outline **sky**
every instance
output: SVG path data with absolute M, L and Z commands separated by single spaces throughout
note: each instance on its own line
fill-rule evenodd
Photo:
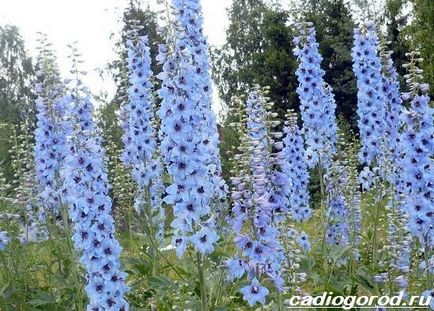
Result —
M 18 26 L 21 34 L 25 41 L 26 47 L 31 56 L 37 56 L 36 46 L 37 32 L 42 32 L 46 34 L 56 50 L 61 71 L 65 77 L 69 74 L 70 63 L 67 57 L 69 53 L 68 44 L 77 41 L 77 46 L 82 55 L 83 63 L 83 70 L 87 71 L 87 75 L 83 80 L 90 88 L 94 94 L 108 93 L 108 100 L 114 94 L 115 88 L 114 83 L 108 78 L 102 79 L 97 69 L 102 68 L 116 56 L 113 51 L 114 41 L 110 37 L 111 32 L 117 33 L 121 26 L 119 21 L 123 9 L 129 0 L 0 0 L 0 24 L 12 24 Z M 230 7 L 232 0 L 202 0 L 204 19 L 204 31 L 208 38 L 210 44 L 219 46 L 225 42 L 225 30 L 228 24 L 226 9 Z M 155 0 L 148 0 L 152 8 L 156 5 Z

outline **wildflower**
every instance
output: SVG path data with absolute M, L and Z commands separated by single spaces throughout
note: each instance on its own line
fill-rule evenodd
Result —
M 234 241 L 241 255 L 227 262 L 230 279 L 243 276 L 245 272 L 251 281 L 259 286 L 247 286 L 242 289 L 244 297 L 251 305 L 257 302 L 265 303 L 265 297 L 268 293 L 268 289 L 260 287 L 259 283 L 264 277 L 271 278 L 279 291 L 283 290 L 283 280 L 281 274 L 281 266 L 284 259 L 283 248 L 280 241 L 281 234 L 279 224 L 284 222 L 285 217 L 289 210 L 288 198 L 291 183 L 283 172 L 283 164 L 287 158 L 281 151 L 283 144 L 275 144 L 268 130 L 273 122 L 270 114 L 267 110 L 270 106 L 259 87 L 254 87 L 250 93 L 246 105 L 246 113 L 247 117 L 245 123 L 239 125 L 242 132 L 241 143 L 239 147 L 238 175 L 232 179 L 233 189 L 232 196 L 234 203 L 232 209 L 232 227 L 236 235 Z M 250 230 L 248 236 L 244 232 L 245 226 L 249 226 Z M 272 145 L 278 150 L 275 154 L 271 152 Z M 254 295 L 249 291 L 253 289 Z
M 378 42 L 375 30 L 375 24 L 369 22 L 364 29 L 354 29 L 354 46 L 352 50 L 353 63 L 353 70 L 356 76 L 358 91 L 358 106 L 357 113 L 359 117 L 358 125 L 360 132 L 360 137 L 362 146 L 359 155 L 360 162 L 370 165 L 379 158 L 382 153 L 383 140 L 385 136 L 386 128 L 384 121 L 386 117 L 386 100 L 384 96 L 383 89 L 381 72 L 382 68 L 380 59 L 377 54 L 377 46 Z
M 192 243 L 196 251 L 206 253 L 214 251 L 212 244 L 216 242 L 215 221 L 211 212 L 210 206 L 212 202 L 216 182 L 210 170 L 210 166 L 217 165 L 215 157 L 211 159 L 210 155 L 217 151 L 209 149 L 217 147 L 217 141 L 211 139 L 209 135 L 213 129 L 205 130 L 211 112 L 204 113 L 204 107 L 208 107 L 205 92 L 211 91 L 204 88 L 204 75 L 198 66 L 204 62 L 198 60 L 195 47 L 201 39 L 200 25 L 201 21 L 199 7 L 196 1 L 180 1 L 173 1 L 177 25 L 172 45 L 161 45 L 158 58 L 163 67 L 163 71 L 157 76 L 162 82 L 162 86 L 158 93 L 162 101 L 160 108 L 157 113 L 161 120 L 161 154 L 173 183 L 166 188 L 167 196 L 163 199 L 168 203 L 173 204 L 174 220 L 171 225 L 174 230 L 173 242 L 179 257 L 183 254 L 188 244 Z M 207 236 L 212 237 L 203 244 L 197 233 L 205 229 L 213 232 L 208 232 Z M 195 201 L 195 211 L 189 211 L 184 208 L 186 201 Z M 183 113 L 173 113 L 178 110 Z M 192 222 L 193 218 L 200 220 Z
M 434 175 L 432 168 L 434 164 L 433 155 L 434 151 L 430 146 L 429 142 L 434 135 L 434 123 L 432 118 L 434 111 L 429 105 L 430 99 L 426 87 L 420 87 L 422 78 L 417 64 L 419 60 L 417 51 L 409 54 L 410 58 L 410 63 L 406 65 L 409 74 L 404 76 L 409 84 L 410 92 L 402 98 L 411 102 L 408 108 L 403 108 L 403 112 L 401 116 L 401 124 L 403 128 L 400 139 L 400 147 L 399 170 L 401 182 L 398 186 L 398 191 L 404 197 L 403 209 L 408 216 L 408 229 L 414 237 L 418 239 L 425 257 L 430 256 L 430 253 L 424 253 L 434 248 L 434 232 L 433 228 L 434 220 L 433 216 L 434 212 Z M 424 291 L 424 296 L 428 293 Z
M 9 243 L 10 240 L 6 231 L 0 231 L 0 250 L 3 251 L 4 251 Z
M 248 302 L 250 306 L 253 306 L 258 302 L 265 304 L 265 300 L 267 295 L 269 294 L 269 290 L 261 285 L 256 278 L 252 280 L 251 284 L 244 287 L 240 290 L 243 295 L 244 300 Z
M 226 263 L 228 270 L 228 277 L 227 277 L 229 281 L 240 278 L 244 275 L 245 271 L 245 267 L 244 266 L 245 264 L 243 260 L 239 258 L 235 257 L 233 258 L 228 260 Z
M 180 43 L 187 50 L 191 58 L 192 70 L 189 74 L 194 76 L 195 83 L 198 91 L 197 96 L 201 97 L 197 108 L 201 113 L 201 121 L 199 125 L 203 134 L 202 143 L 206 150 L 203 160 L 207 164 L 209 174 L 213 183 L 213 196 L 218 200 L 223 199 L 226 194 L 226 185 L 224 181 L 221 177 L 221 163 L 219 155 L 219 137 L 216 118 L 211 106 L 212 100 L 212 87 L 209 62 L 207 40 L 203 33 L 203 20 L 201 4 L 199 0 L 173 0 L 173 5 L 175 9 L 175 17 L 179 27 L 179 31 L 177 39 Z
M 154 102 L 152 78 L 150 50 L 147 36 L 138 36 L 134 30 L 131 37 L 127 42 L 128 50 L 128 68 L 130 76 L 130 86 L 128 90 L 128 103 L 122 109 L 123 118 L 122 127 L 124 131 L 123 140 L 125 146 L 121 158 L 125 165 L 132 169 L 132 177 L 137 185 L 134 207 L 138 213 L 142 213 L 145 207 L 152 209 L 150 213 L 143 213 L 145 215 L 153 215 L 147 220 L 152 226 L 158 242 L 162 243 L 164 232 L 165 211 L 161 197 L 164 192 L 164 184 L 162 179 L 163 169 L 157 146 L 156 130 L 154 126 Z M 145 191 L 149 188 L 149 192 Z
M 324 73 L 320 66 L 322 59 L 318 51 L 318 44 L 315 38 L 315 30 L 311 23 L 298 23 L 297 28 L 300 35 L 293 40 L 296 45 L 294 52 L 299 61 L 299 67 L 296 72 L 299 84 L 297 91 L 300 98 L 301 106 L 300 108 L 303 121 L 303 130 L 306 138 L 307 150 L 307 158 L 309 167 L 314 167 L 321 160 L 321 164 L 324 168 L 330 160 L 331 154 L 335 151 L 337 128 L 336 129 L 335 112 L 336 106 L 331 88 L 325 84 L 323 79 Z
M 35 133 L 35 154 L 36 176 L 40 187 L 38 195 L 41 207 L 39 217 L 43 221 L 50 214 L 55 217 L 59 216 L 61 204 L 61 182 L 59 176 L 59 172 L 62 166 L 64 158 L 67 152 L 66 139 L 67 125 L 65 120 L 65 108 L 62 100 L 63 94 L 63 86 L 61 81 L 54 54 L 48 47 L 48 43 L 46 37 L 41 37 L 38 58 L 38 83 L 34 86 L 38 97 L 36 100 L 37 118 Z
M 304 221 L 309 219 L 312 214 L 309 204 L 310 197 L 308 192 L 309 172 L 304 157 L 304 145 L 300 130 L 297 124 L 297 118 L 295 114 L 290 113 L 283 132 L 285 133 L 285 138 L 283 139 L 284 147 L 281 152 L 282 171 L 286 176 L 288 181 L 286 182 L 289 199 L 290 211 L 294 220 L 299 221 Z
M 127 288 L 125 284 L 125 274 L 121 271 L 120 256 L 121 248 L 114 235 L 114 222 L 111 215 L 112 202 L 108 194 L 110 187 L 108 183 L 107 169 L 103 161 L 104 153 L 92 116 L 93 106 L 91 96 L 86 88 L 82 86 L 80 81 L 76 81 L 72 89 L 68 91 L 65 100 L 70 110 L 74 130 L 68 138 L 69 153 L 65 158 L 65 164 L 61 172 L 61 176 L 64 181 L 64 186 L 67 190 L 65 198 L 69 208 L 70 217 L 73 223 L 73 234 L 74 245 L 82 254 L 80 262 L 86 267 L 88 283 L 85 289 L 90 300 L 88 310 L 128 310 L 128 304 L 124 298 Z M 77 52 L 73 49 L 74 70 L 78 73 L 76 65 Z

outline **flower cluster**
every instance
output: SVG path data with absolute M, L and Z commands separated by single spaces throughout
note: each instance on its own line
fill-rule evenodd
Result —
M 357 159 L 358 145 L 351 141 L 346 141 L 341 135 L 338 144 L 340 157 L 345 159 L 339 159 L 345 168 L 343 173 L 344 179 L 342 191 L 345 197 L 346 202 L 348 202 L 348 215 L 347 222 L 350 234 L 349 239 L 356 252 L 355 255 L 356 259 L 360 258 L 357 248 L 361 242 L 362 228 L 361 196 L 360 186 L 358 176 L 358 170 L 359 164 Z
M 382 78 L 381 74 L 382 68 L 381 61 L 377 53 L 378 40 L 375 31 L 375 24 L 369 23 L 362 29 L 354 29 L 354 46 L 352 50 L 353 64 L 353 70 L 356 76 L 358 91 L 357 95 L 358 99 L 358 106 L 357 113 L 359 118 L 358 123 L 362 147 L 359 153 L 360 162 L 370 165 L 375 161 L 378 161 L 384 147 L 383 141 L 386 131 L 386 126 L 384 121 L 386 118 L 386 100 L 383 93 Z
M 9 239 L 10 240 L 6 231 L 0 231 L 0 251 L 4 251 L 9 243 Z
M 427 85 L 419 82 L 421 70 L 417 66 L 417 54 L 412 54 L 412 60 L 407 66 L 409 74 L 404 77 L 410 82 L 411 91 L 408 93 L 403 93 L 403 100 L 410 100 L 410 105 L 408 109 L 404 109 L 402 116 L 402 124 L 404 128 L 401 134 L 402 149 L 401 160 L 401 165 L 403 185 L 399 190 L 404 194 L 405 200 L 405 209 L 409 217 L 409 228 L 413 235 L 417 237 L 422 245 L 432 248 L 434 245 L 434 173 L 433 169 L 434 165 L 433 161 L 434 145 L 433 141 L 434 133 L 434 127 L 433 118 L 434 110 L 429 106 L 430 99 L 427 93 L 428 89 Z
M 382 84 L 384 96 L 387 101 L 386 111 L 387 123 L 385 132 L 388 140 L 388 148 L 392 162 L 396 161 L 399 156 L 399 139 L 400 117 L 402 106 L 401 107 L 402 101 L 399 84 L 398 75 L 394 66 L 392 58 L 392 52 L 383 49 L 380 54 L 383 59 L 383 67 Z
M 282 154 L 282 171 L 287 177 L 290 184 L 288 198 L 289 196 L 290 211 L 293 219 L 297 221 L 303 221 L 307 220 L 311 217 L 312 213 L 309 202 L 310 196 L 308 191 L 309 175 L 308 169 L 304 158 L 305 152 L 304 143 L 301 131 L 297 123 L 297 118 L 296 114 L 290 112 L 287 117 L 287 120 L 283 131 L 285 135 L 283 142 L 284 146 L 281 152 Z
M 271 153 L 273 147 L 280 151 L 284 145 L 278 143 L 274 144 L 272 136 L 282 136 L 277 133 L 271 133 L 270 128 L 274 127 L 279 123 L 270 119 L 271 114 L 267 110 L 270 105 L 257 86 L 250 93 L 247 102 L 247 124 L 239 150 L 241 152 L 237 158 L 241 162 L 242 166 L 237 177 L 232 178 L 233 191 L 232 198 L 234 203 L 232 208 L 233 218 L 232 224 L 235 235 L 235 243 L 241 255 L 228 261 L 229 279 L 241 278 L 246 272 L 252 283 L 241 289 L 245 300 L 252 306 L 259 302 L 263 304 L 270 290 L 260 285 L 264 278 L 271 279 L 278 290 L 283 290 L 283 279 L 281 273 L 281 265 L 284 258 L 283 248 L 280 242 L 280 232 L 278 226 L 288 211 L 288 201 L 286 196 L 289 192 L 290 183 L 285 175 L 275 168 L 283 161 L 287 160 L 280 157 L 281 151 L 276 154 Z M 247 225 L 251 230 L 243 230 Z
M 14 172 L 14 179 L 11 184 L 14 188 L 14 196 L 12 203 L 21 209 L 15 212 L 20 215 L 20 234 L 21 242 L 34 241 L 39 241 L 46 238 L 46 231 L 41 228 L 42 223 L 38 220 L 39 216 L 38 205 L 36 201 L 38 190 L 35 186 L 37 184 L 35 164 L 35 157 L 34 153 L 35 147 L 34 138 L 31 124 L 24 122 L 13 128 L 13 134 L 10 139 L 11 147 L 10 153 L 11 157 L 11 165 Z
M 196 69 L 195 77 L 198 89 L 202 98 L 198 107 L 202 114 L 201 131 L 203 134 L 203 139 L 202 143 L 206 147 L 208 158 L 203 160 L 207 162 L 206 163 L 213 182 L 213 196 L 218 199 L 222 199 L 226 193 L 226 186 L 221 176 L 221 164 L 219 154 L 219 136 L 217 126 L 216 118 L 211 106 L 212 100 L 212 87 L 209 64 L 207 40 L 203 34 L 203 19 L 201 6 L 199 0 L 173 0 L 173 4 L 175 9 L 175 15 L 179 28 L 182 32 L 184 37 L 181 41 L 190 52 L 192 59 L 192 64 Z
M 337 129 L 336 127 L 335 112 L 336 106 L 331 88 L 325 84 L 323 79 L 324 73 L 320 66 L 322 58 L 318 51 L 318 44 L 315 39 L 316 34 L 311 22 L 307 23 L 301 23 L 296 26 L 300 36 L 294 38 L 294 42 L 296 46 L 294 53 L 297 57 L 299 62 L 299 66 L 296 72 L 299 84 L 297 91 L 300 98 L 300 107 L 303 124 L 303 128 L 308 148 L 306 152 L 309 167 L 314 167 L 321 160 L 321 166 L 326 167 L 335 149 Z
M 165 165 L 172 180 L 171 185 L 166 188 L 165 202 L 173 205 L 173 211 L 174 219 L 171 225 L 174 230 L 173 243 L 176 247 L 177 255 L 182 256 L 188 244 L 192 243 L 196 250 L 204 255 L 214 252 L 214 244 L 218 238 L 215 228 L 215 221 L 212 216 L 210 204 L 213 193 L 213 181 L 209 173 L 209 150 L 206 142 L 208 138 L 203 130 L 204 119 L 202 111 L 203 89 L 193 55 L 193 51 L 189 42 L 199 38 L 189 36 L 188 32 L 178 23 L 175 36 L 172 43 L 160 45 L 159 50 L 158 61 L 163 64 L 163 71 L 157 76 L 162 82 L 161 90 L 157 91 L 162 103 L 157 113 L 161 121 L 161 152 Z M 193 5 L 194 1 L 185 2 L 175 1 L 174 7 L 178 22 L 188 8 L 186 4 Z M 197 26 L 193 19 L 192 29 Z
M 73 239 L 75 247 L 82 252 L 81 263 L 86 267 L 88 283 L 86 287 L 86 291 L 90 300 L 88 310 L 96 311 L 109 310 L 128 310 L 128 304 L 124 298 L 127 288 L 125 284 L 126 274 L 121 271 L 120 256 L 121 248 L 114 236 L 114 222 L 111 213 L 112 202 L 108 194 L 109 190 L 108 178 L 104 161 L 104 151 L 101 145 L 101 140 L 97 134 L 92 116 L 93 106 L 89 92 L 78 79 L 73 89 L 67 92 L 64 99 L 70 110 L 71 121 L 74 129 L 68 139 L 69 152 L 65 159 L 65 163 L 60 175 L 64 180 L 64 187 L 67 191 L 65 197 L 69 210 L 69 215 L 74 225 L 73 230 Z M 75 61 L 78 53 L 73 49 L 73 57 Z M 77 73 L 76 60 L 73 69 Z
M 432 266 L 434 256 L 432 251 L 434 247 L 434 157 L 434 146 L 433 142 L 434 132 L 434 109 L 430 107 L 430 98 L 428 94 L 429 86 L 422 82 L 422 70 L 417 65 L 420 60 L 418 52 L 408 53 L 411 62 L 405 65 L 408 72 L 404 77 L 409 85 L 409 92 L 402 94 L 402 99 L 410 102 L 408 108 L 404 108 L 401 117 L 401 124 L 403 128 L 400 139 L 401 145 L 399 163 L 400 177 L 402 181 L 398 190 L 403 198 L 403 207 L 408 217 L 408 229 L 412 235 L 418 239 L 425 261 L 421 262 L 420 267 L 425 273 L 429 283 L 430 275 L 434 273 Z M 428 289 L 423 295 L 432 295 L 434 289 Z
M 163 236 L 164 230 L 165 211 L 161 197 L 164 192 L 164 185 L 162 179 L 162 164 L 159 155 L 157 143 L 157 133 L 153 125 L 154 113 L 154 102 L 151 65 L 150 49 L 148 45 L 148 38 L 145 36 L 137 36 L 137 32 L 133 32 L 132 38 L 127 41 L 128 51 L 128 66 L 130 77 L 129 81 L 130 85 L 128 91 L 128 103 L 122 108 L 122 127 L 124 131 L 123 140 L 125 148 L 121 158 L 126 165 L 132 168 L 132 177 L 137 184 L 137 194 L 135 198 L 134 206 L 137 212 L 141 213 L 146 205 L 152 209 L 146 214 L 150 217 L 149 222 L 159 228 L 154 228 L 157 239 L 161 241 Z
M 128 91 L 128 103 L 121 108 L 125 114 L 124 122 L 122 122 L 123 133 L 124 151 L 121 158 L 126 165 L 132 167 L 132 174 L 133 178 L 141 188 L 148 186 L 151 178 L 150 169 L 150 163 L 157 148 L 157 143 L 154 129 L 152 124 L 154 99 L 152 93 L 153 86 L 151 81 L 152 75 L 151 67 L 150 49 L 148 45 L 148 38 L 144 36 L 142 37 L 134 37 L 127 41 L 128 53 L 128 68 L 130 76 L 129 80 L 130 84 Z
M 38 65 L 39 69 L 37 73 L 40 81 L 36 85 L 36 92 L 38 96 L 36 101 L 37 117 L 37 122 L 35 132 L 35 153 L 36 175 L 40 188 L 39 198 L 40 198 L 41 211 L 39 216 L 42 221 L 49 213 L 56 217 L 59 216 L 61 201 L 61 183 L 59 173 L 65 156 L 67 151 L 66 142 L 66 131 L 64 118 L 65 110 L 62 99 L 63 95 L 63 86 L 60 80 L 60 75 L 56 64 L 56 60 L 53 53 L 50 49 L 45 37 L 42 37 L 41 41 L 40 54 L 38 58 Z
M 326 184 L 326 188 L 328 195 L 327 204 L 328 206 L 327 219 L 326 240 L 329 245 L 338 245 L 340 246 L 350 244 L 350 233 L 348 223 L 350 214 L 347 200 L 344 194 L 343 188 L 348 179 L 348 173 L 345 166 L 340 163 L 338 159 L 335 159 L 332 166 L 325 177 Z

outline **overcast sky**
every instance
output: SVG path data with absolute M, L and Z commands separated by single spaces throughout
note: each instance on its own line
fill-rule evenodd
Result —
M 58 56 L 60 66 L 63 73 L 67 76 L 70 64 L 67 58 L 69 51 L 66 45 L 78 40 L 77 46 L 83 55 L 84 64 L 83 69 L 89 73 L 84 80 L 96 95 L 104 91 L 111 95 L 114 91 L 114 84 L 108 79 L 103 81 L 95 69 L 103 67 L 115 57 L 113 50 L 114 41 L 109 38 L 111 32 L 116 32 L 120 29 L 119 18 L 128 0 L 0 0 L 0 24 L 13 24 L 18 26 L 31 56 L 36 56 L 36 32 L 46 33 L 53 44 Z M 226 10 L 231 4 L 232 0 L 203 0 L 202 3 L 205 21 L 205 33 L 208 37 L 210 44 L 219 45 L 225 41 L 225 29 L 228 23 Z M 155 0 L 149 0 L 151 7 L 155 5 Z

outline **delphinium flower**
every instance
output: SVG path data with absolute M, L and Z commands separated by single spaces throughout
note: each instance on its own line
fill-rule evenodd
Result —
M 47 216 L 60 217 L 61 199 L 61 182 L 59 176 L 59 172 L 66 153 L 66 128 L 63 120 L 65 109 L 62 104 L 63 88 L 58 68 L 56 62 L 56 58 L 47 40 L 46 36 L 42 35 L 39 41 L 40 43 L 37 67 L 38 82 L 35 88 L 38 97 L 36 101 L 37 115 L 37 122 L 35 132 L 35 151 L 36 175 L 39 185 L 40 212 L 39 217 L 42 222 Z
M 165 215 L 161 198 L 164 192 L 164 185 L 162 179 L 163 172 L 157 145 L 157 132 L 154 125 L 154 102 L 150 50 L 147 36 L 138 36 L 136 28 L 131 34 L 127 42 L 128 50 L 128 66 L 129 74 L 128 103 L 122 109 L 122 127 L 124 131 L 123 140 L 125 148 L 121 158 L 126 165 L 132 168 L 132 177 L 137 184 L 137 192 L 135 197 L 134 206 L 137 212 L 147 216 L 147 222 L 150 226 L 149 230 L 162 243 Z
M 430 299 L 429 307 L 433 310 L 434 310 L 434 290 L 427 290 L 422 293 L 422 296 L 426 298 L 424 299 Z
M 10 197 L 9 193 L 11 189 L 11 185 L 8 182 L 3 173 L 2 168 L 0 168 L 0 202 L 7 202 L 12 203 L 13 201 L 14 200 Z
M 336 106 L 332 92 L 330 87 L 326 85 L 323 79 L 324 73 L 320 66 L 322 58 L 318 51 L 318 44 L 315 39 L 316 34 L 311 22 L 297 24 L 298 36 L 293 39 L 296 46 L 294 53 L 297 57 L 299 62 L 299 66 L 296 72 L 299 84 L 297 90 L 301 104 L 300 109 L 303 122 L 303 128 L 306 139 L 307 149 L 306 154 L 309 167 L 315 167 L 321 159 L 323 168 L 327 166 L 335 149 L 336 139 L 336 129 L 335 110 Z
M 358 158 L 357 154 L 359 149 L 358 145 L 354 140 L 349 141 L 345 140 L 343 136 L 339 134 L 338 149 L 338 153 L 342 159 L 340 160 L 345 168 L 345 175 L 344 173 L 345 180 L 343 184 L 343 192 L 346 202 L 348 202 L 348 216 L 347 220 L 349 231 L 349 240 L 353 248 L 354 256 L 356 260 L 360 258 L 359 249 L 359 245 L 361 241 L 362 229 L 361 195 L 360 186 L 358 176 Z M 354 135 L 350 136 L 354 138 Z
M 231 195 L 233 202 L 232 212 L 233 216 L 232 224 L 235 235 L 235 243 L 240 254 L 228 262 L 229 274 L 229 279 L 240 278 L 246 273 L 251 283 L 242 288 L 243 297 L 252 306 L 258 302 L 264 303 L 269 291 L 264 285 L 264 281 L 270 280 L 279 291 L 283 290 L 283 279 L 281 273 L 281 265 L 284 258 L 283 248 L 280 242 L 280 235 L 279 224 L 284 221 L 284 217 L 288 210 L 288 201 L 285 195 L 288 190 L 282 190 L 282 186 L 286 188 L 289 184 L 285 175 L 275 168 L 281 163 L 277 155 L 272 153 L 273 146 L 279 150 L 283 147 L 273 141 L 273 134 L 269 131 L 279 123 L 271 119 L 272 115 L 268 110 L 271 106 L 259 88 L 255 87 L 250 93 L 246 105 L 246 123 L 243 132 L 239 149 L 240 153 L 236 159 L 240 161 L 239 175 L 232 179 L 233 190 Z M 251 230 L 245 230 L 247 226 Z
M 383 92 L 382 77 L 381 75 L 382 67 L 380 59 L 377 53 L 378 40 L 375 31 L 375 23 L 367 23 L 362 29 L 356 28 L 354 31 L 354 46 L 352 50 L 353 64 L 353 70 L 356 76 L 358 91 L 357 95 L 358 99 L 358 104 L 357 113 L 359 118 L 358 123 L 360 135 L 361 147 L 359 155 L 360 162 L 369 166 L 372 164 L 375 165 L 382 153 L 382 149 L 384 144 L 383 140 L 386 132 L 386 100 Z
M 92 311 L 113 310 L 128 310 L 128 304 L 124 298 L 127 288 L 125 284 L 126 275 L 121 269 L 121 264 L 119 259 L 121 248 L 114 235 L 115 231 L 115 225 L 111 214 L 112 202 L 109 196 L 109 187 L 107 173 L 107 169 L 104 162 L 104 151 L 101 145 L 101 139 L 97 137 L 97 133 L 92 115 L 93 109 L 92 99 L 88 89 L 83 86 L 79 78 L 80 72 L 77 67 L 78 52 L 74 47 L 72 57 L 73 63 L 72 74 L 78 78 L 72 81 L 64 98 L 65 103 L 70 109 L 69 113 L 73 129 L 68 138 L 68 151 L 61 174 L 64 181 L 65 199 L 69 208 L 69 215 L 73 223 L 73 236 L 74 246 L 82 253 L 81 262 L 87 270 L 87 285 L 85 289 L 90 300 L 87 309 Z
M 37 203 L 35 199 L 37 193 L 35 187 L 37 183 L 35 172 L 35 165 L 33 132 L 32 125 L 27 122 L 24 122 L 13 128 L 13 134 L 10 140 L 12 146 L 10 151 L 11 159 L 11 166 L 14 172 L 14 179 L 11 184 L 15 191 L 13 203 L 21 209 L 16 212 L 22 216 L 20 226 L 21 231 L 20 236 L 22 242 L 31 241 L 38 241 L 44 239 L 46 235 L 40 224 L 38 217 Z
M 428 92 L 429 86 L 422 82 L 422 70 L 416 66 L 420 60 L 418 52 L 413 52 L 407 55 L 410 56 L 410 63 L 405 65 L 408 71 L 404 77 L 409 86 L 409 92 L 401 94 L 404 101 L 409 101 L 409 106 L 403 110 L 402 119 L 403 130 L 401 136 L 400 176 L 403 182 L 400 190 L 404 203 L 404 208 L 408 216 L 408 229 L 418 240 L 425 259 L 424 263 L 427 282 L 426 286 L 432 287 L 432 275 L 433 271 L 429 271 L 429 259 L 433 257 L 434 241 L 434 161 L 433 155 L 434 151 L 433 139 L 434 135 L 434 110 L 429 106 L 430 99 Z
M 386 281 L 392 281 L 389 285 L 390 289 L 399 292 L 405 292 L 408 285 L 408 274 L 410 267 L 410 261 L 412 237 L 409 233 L 407 226 L 407 216 L 402 206 L 402 201 L 399 191 L 402 181 L 400 177 L 399 167 L 400 145 L 400 116 L 402 108 L 402 102 L 397 72 L 395 70 L 391 56 L 392 52 L 387 50 L 385 44 L 380 44 L 380 54 L 383 64 L 382 85 L 385 98 L 387 100 L 386 111 L 387 122 L 386 127 L 386 143 L 387 148 L 384 149 L 384 158 L 382 162 L 380 171 L 384 179 L 388 180 L 388 202 L 386 206 L 387 216 L 387 238 L 380 253 L 385 257 L 378 262 L 381 269 L 388 271 L 388 277 Z
M 344 193 L 344 185 L 346 184 L 348 171 L 339 159 L 334 159 L 331 167 L 325 177 L 327 194 L 327 205 L 328 209 L 327 216 L 327 228 L 325 234 L 325 241 L 331 246 L 339 246 L 348 245 L 350 242 L 350 235 L 348 223 L 349 217 L 349 212 L 348 203 Z
M 392 51 L 387 50 L 385 46 L 381 46 L 381 51 L 380 55 L 383 61 L 383 68 L 382 83 L 384 96 L 387 101 L 386 111 L 387 123 L 386 130 L 385 130 L 388 143 L 388 151 L 393 162 L 399 157 L 399 141 L 400 115 L 402 107 L 402 101 L 399 82 L 398 75 L 393 63 L 392 56 Z
M 112 129 L 109 129 L 105 134 L 105 146 L 106 154 L 109 165 L 109 180 L 112 187 L 113 199 L 116 203 L 113 209 L 113 213 L 116 223 L 126 222 L 128 227 L 128 232 L 133 232 L 131 212 L 129 207 L 134 204 L 135 191 L 137 186 L 132 178 L 130 170 L 127 169 L 121 160 L 122 148 L 118 146 L 117 142 L 110 133 Z M 116 123 L 112 123 L 112 127 L 116 127 Z
M 290 206 L 290 212 L 294 221 L 303 221 L 307 220 L 311 217 L 312 213 L 310 206 L 310 196 L 308 191 L 309 175 L 308 169 L 304 158 L 305 152 L 304 143 L 301 131 L 297 123 L 297 115 L 293 112 L 288 112 L 287 119 L 283 132 L 285 135 L 283 142 L 284 146 L 281 152 L 282 154 L 282 171 L 286 176 L 291 185 L 288 189 L 289 190 L 288 194 Z
M 383 89 L 382 70 L 382 64 L 377 50 L 378 46 L 378 39 L 376 34 L 375 23 L 369 22 L 362 27 L 354 29 L 354 46 L 352 50 L 353 68 L 356 77 L 358 92 L 357 94 L 358 102 L 357 112 L 358 116 L 358 124 L 361 147 L 359 153 L 359 161 L 364 167 L 360 175 L 361 184 L 364 190 L 373 189 L 373 198 L 372 203 L 374 210 L 374 231 L 372 235 L 372 263 L 374 268 L 377 263 L 377 243 L 380 218 L 381 201 L 384 196 L 384 183 L 380 182 L 386 175 L 388 158 L 386 150 L 389 148 L 386 135 L 388 121 L 387 108 L 388 103 Z
M 412 243 L 412 238 L 408 231 L 407 224 L 408 219 L 404 210 L 399 205 L 396 199 L 391 198 L 386 206 L 388 226 L 387 227 L 387 238 L 382 248 L 381 253 L 384 254 L 384 259 L 379 261 L 379 267 L 384 270 L 388 271 L 388 278 L 384 281 L 389 281 L 393 282 L 388 286 L 393 290 L 394 288 L 396 292 L 404 291 L 405 294 L 408 286 L 408 273 L 410 272 Z
M 219 134 L 217 128 L 217 124 L 215 115 L 212 110 L 212 82 L 211 82 L 207 40 L 203 32 L 203 18 L 200 0 L 172 0 L 178 30 L 181 34 L 178 38 L 183 46 L 188 49 L 192 59 L 192 64 L 196 70 L 191 74 L 195 75 L 195 82 L 201 97 L 199 108 L 202 114 L 201 130 L 203 133 L 203 143 L 208 151 L 206 155 L 208 158 L 203 160 L 208 164 L 209 175 L 211 173 L 213 184 L 213 199 L 219 200 L 224 198 L 226 194 L 226 186 L 224 181 L 221 176 L 221 164 L 219 154 Z
M 161 99 L 161 103 L 158 115 L 161 121 L 161 153 L 169 174 L 172 180 L 171 185 L 166 190 L 165 202 L 173 205 L 174 221 L 170 224 L 174 230 L 173 240 L 178 256 L 182 256 L 187 246 L 191 243 L 198 252 L 205 255 L 214 251 L 214 245 L 218 238 L 215 228 L 215 220 L 211 202 L 216 188 L 213 176 L 209 175 L 210 167 L 210 156 L 208 131 L 204 131 L 203 94 L 204 90 L 193 53 L 195 52 L 191 47 L 191 42 L 199 38 L 190 35 L 185 27 L 184 9 L 195 15 L 195 1 L 185 2 L 174 2 L 174 12 L 176 16 L 176 27 L 172 28 L 168 43 L 159 47 L 158 61 L 163 64 L 163 71 L 157 76 L 162 82 L 162 86 L 158 93 Z M 193 28 L 197 27 L 193 16 L 193 23 L 188 28 Z
M 8 235 L 6 231 L 0 231 L 0 251 L 4 251 L 9 243 L 10 240 Z

